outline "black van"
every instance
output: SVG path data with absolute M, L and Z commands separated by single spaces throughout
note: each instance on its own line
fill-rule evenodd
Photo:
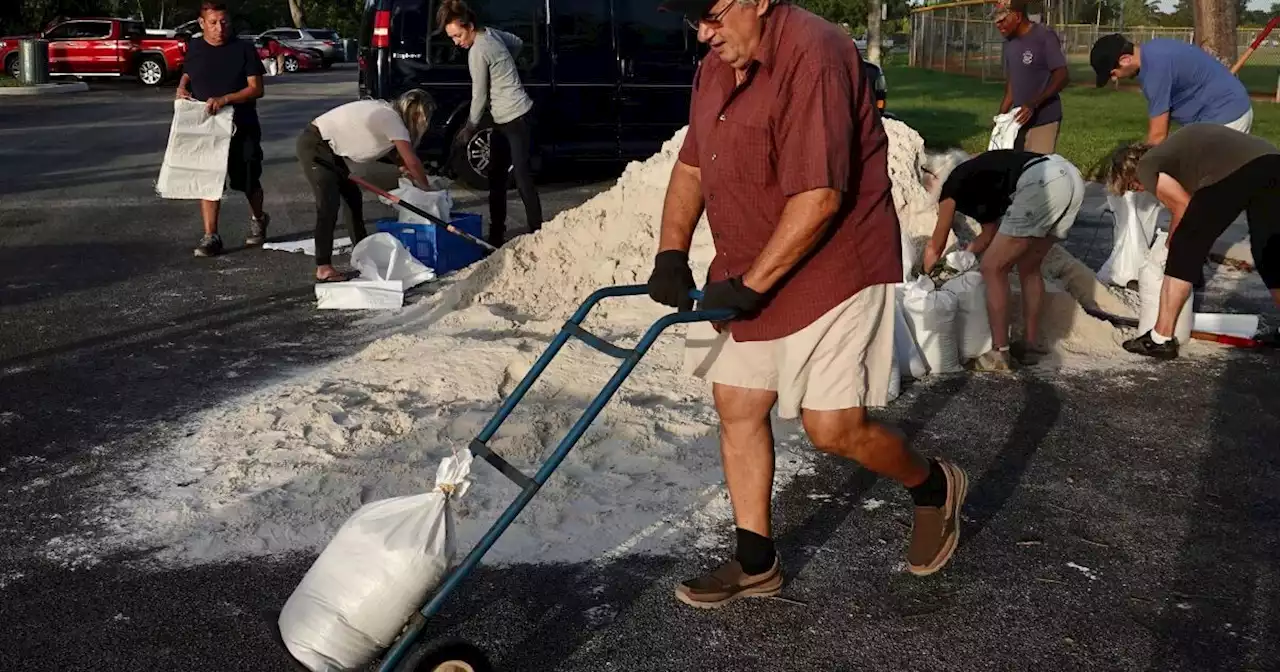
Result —
M 469 3 L 484 23 L 519 36 L 525 43 L 516 61 L 526 89 L 534 103 L 535 162 L 556 159 L 620 161 L 649 157 L 687 121 L 692 81 L 698 61 L 707 50 L 681 16 L 657 10 L 658 0 L 473 0 Z M 454 174 L 472 188 L 485 189 L 492 121 L 486 114 L 480 132 L 462 148 L 451 150 L 454 133 L 464 125 L 469 111 L 471 83 L 465 50 L 458 48 L 434 23 L 438 0 L 366 0 L 359 42 L 359 96 L 390 100 L 415 86 L 428 90 L 440 105 L 419 151 L 427 163 Z M 865 63 L 882 107 L 885 82 L 879 67 Z

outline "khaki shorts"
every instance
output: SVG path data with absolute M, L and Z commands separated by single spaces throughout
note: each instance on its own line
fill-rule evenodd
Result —
M 798 417 L 801 409 L 821 411 L 884 406 L 888 401 L 888 387 L 893 365 L 895 295 L 892 285 L 872 285 L 841 303 L 798 332 L 776 340 L 737 342 L 727 332 L 719 333 L 708 323 L 691 323 L 686 336 L 685 367 L 688 372 L 709 382 L 750 389 L 778 392 L 778 415 L 786 420 Z
M 1009 206 L 997 232 L 1011 237 L 1032 238 L 1051 237 L 1060 240 L 1066 239 L 1082 206 L 1085 186 L 1081 175 L 1076 167 L 1060 155 L 1053 154 L 1025 169 L 1018 181 Z

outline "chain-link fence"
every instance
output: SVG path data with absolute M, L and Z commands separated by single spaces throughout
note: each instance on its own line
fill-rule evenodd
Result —
M 910 62 L 912 66 L 976 76 L 989 80 L 1003 81 L 1002 49 L 1004 42 L 991 16 L 994 3 L 990 0 L 971 0 L 915 9 L 911 16 Z M 1161 38 L 1195 42 L 1192 28 L 1144 27 L 1140 26 L 1126 27 L 1103 24 L 1048 24 L 1060 37 L 1073 82 L 1091 82 L 1095 79 L 1088 60 L 1090 47 L 1102 35 L 1119 32 L 1138 44 L 1150 39 Z M 1250 92 L 1280 96 L 1280 30 L 1265 39 L 1237 74 Z M 1238 29 L 1238 53 L 1243 55 L 1259 33 L 1258 27 Z

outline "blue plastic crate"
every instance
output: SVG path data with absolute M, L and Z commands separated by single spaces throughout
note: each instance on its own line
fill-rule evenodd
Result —
M 390 233 L 402 242 L 416 259 L 440 275 L 463 268 L 481 259 L 484 251 L 480 246 L 433 224 L 422 224 L 398 222 L 393 217 L 376 221 L 376 231 Z M 450 223 L 458 229 L 482 239 L 482 218 L 479 214 L 467 213 L 453 213 Z

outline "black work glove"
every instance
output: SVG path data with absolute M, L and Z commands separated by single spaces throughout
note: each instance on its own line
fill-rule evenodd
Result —
M 688 261 L 687 253 L 679 250 L 667 250 L 658 253 L 655 258 L 654 267 L 647 284 L 649 296 L 655 301 L 664 305 L 675 307 L 681 311 L 692 310 L 693 302 L 690 293 L 696 286 Z
M 698 306 L 699 310 L 733 309 L 736 313 L 736 317 L 740 319 L 752 315 L 764 306 L 766 299 L 765 295 L 755 291 L 743 283 L 741 275 L 722 281 L 707 283 L 703 289 L 703 298 Z

